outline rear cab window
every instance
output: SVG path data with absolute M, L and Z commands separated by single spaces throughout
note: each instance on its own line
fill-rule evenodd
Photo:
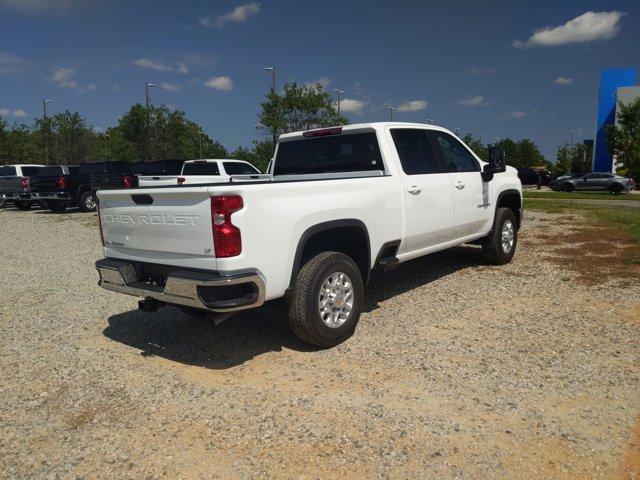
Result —
M 108 173 L 109 171 L 107 164 L 103 163 L 87 163 L 79 165 L 78 169 L 78 173 L 85 174 L 101 174 Z
M 216 176 L 220 174 L 217 162 L 201 162 L 185 163 L 183 167 L 182 175 L 203 175 Z
M 26 176 L 25 177 L 38 175 L 42 167 L 23 167 L 21 168 L 22 172 L 22 176 Z
M 0 166 L 0 176 L 16 176 L 16 168 L 12 166 Z
M 59 166 L 54 166 L 50 167 L 41 167 L 38 171 L 38 175 L 44 176 L 48 176 L 59 175 L 63 174 L 63 167 Z
M 322 137 L 298 138 L 282 141 L 278 145 L 273 172 L 274 176 L 285 175 L 378 171 L 385 171 L 376 135 L 374 131 L 353 133 L 344 133 Z
M 241 162 L 223 162 L 223 166 L 225 171 L 228 175 L 246 175 L 259 174 L 260 172 L 252 165 L 247 163 Z

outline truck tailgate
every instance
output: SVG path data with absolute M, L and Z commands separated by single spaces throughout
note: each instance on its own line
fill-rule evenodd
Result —
M 105 246 L 109 251 L 110 256 L 154 263 L 171 263 L 179 261 L 214 259 L 214 252 L 211 217 L 210 195 L 205 187 L 175 189 L 171 188 L 124 190 L 98 190 L 99 212 Z

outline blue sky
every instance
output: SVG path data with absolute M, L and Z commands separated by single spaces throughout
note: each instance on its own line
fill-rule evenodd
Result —
M 278 81 L 323 82 L 328 90 L 344 89 L 343 111 L 352 122 L 388 120 L 387 106 L 396 106 L 394 119 L 421 122 L 431 119 L 438 125 L 482 135 L 485 141 L 505 137 L 534 139 L 548 159 L 554 160 L 557 146 L 569 140 L 571 129 L 576 130 L 576 139 L 593 138 L 599 73 L 602 68 L 640 67 L 640 1 L 464 1 L 452 2 L 418 1 L 370 2 L 344 1 L 241 1 L 0 0 L 0 113 L 7 121 L 27 121 L 41 114 L 43 97 L 54 99 L 49 111 L 78 110 L 98 129 L 109 127 L 135 102 L 143 102 L 145 80 L 161 85 L 152 90 L 152 101 L 185 111 L 188 117 L 201 124 L 209 135 L 229 147 L 248 145 L 261 134 L 255 129 L 259 104 L 270 85 L 270 76 L 260 68 L 276 65 Z

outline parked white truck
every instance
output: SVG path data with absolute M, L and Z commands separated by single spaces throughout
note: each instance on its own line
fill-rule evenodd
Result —
M 168 303 L 190 312 L 227 313 L 260 306 L 267 301 L 283 299 L 293 332 L 305 342 L 325 347 L 338 345 L 354 333 L 361 311 L 365 286 L 375 268 L 389 269 L 401 262 L 464 243 L 480 243 L 487 262 L 504 265 L 514 256 L 522 213 L 522 190 L 515 168 L 506 167 L 499 151 L 493 149 L 490 163 L 483 162 L 451 132 L 437 126 L 396 122 L 360 124 L 281 135 L 267 181 L 99 191 L 99 216 L 105 259 L 96 262 L 102 288 L 141 297 L 140 308 L 151 311 Z
M 259 170 L 248 162 L 240 160 L 230 159 L 203 159 L 185 161 L 182 167 L 180 175 L 138 175 L 138 183 L 139 187 L 159 186 L 205 184 L 209 183 L 228 182 L 233 178 L 237 181 L 249 181 L 253 179 L 264 179 Z

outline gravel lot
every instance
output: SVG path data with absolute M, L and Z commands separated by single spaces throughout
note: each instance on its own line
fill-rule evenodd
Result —
M 0 453 L 0 478 L 464 478 L 640 478 L 640 285 L 636 278 L 583 283 L 579 273 L 555 261 L 553 250 L 538 235 L 562 237 L 572 228 L 584 228 L 582 217 L 528 213 L 514 262 L 504 267 L 483 266 L 476 247 L 462 247 L 412 262 L 377 278 L 368 289 L 369 300 L 354 338 L 333 350 L 316 350 L 299 343 L 287 328 L 283 315 L 271 307 L 243 313 L 214 328 L 168 307 L 152 315 L 136 311 L 136 299 L 99 289 L 93 264 L 101 255 L 95 214 L 0 211 Z

